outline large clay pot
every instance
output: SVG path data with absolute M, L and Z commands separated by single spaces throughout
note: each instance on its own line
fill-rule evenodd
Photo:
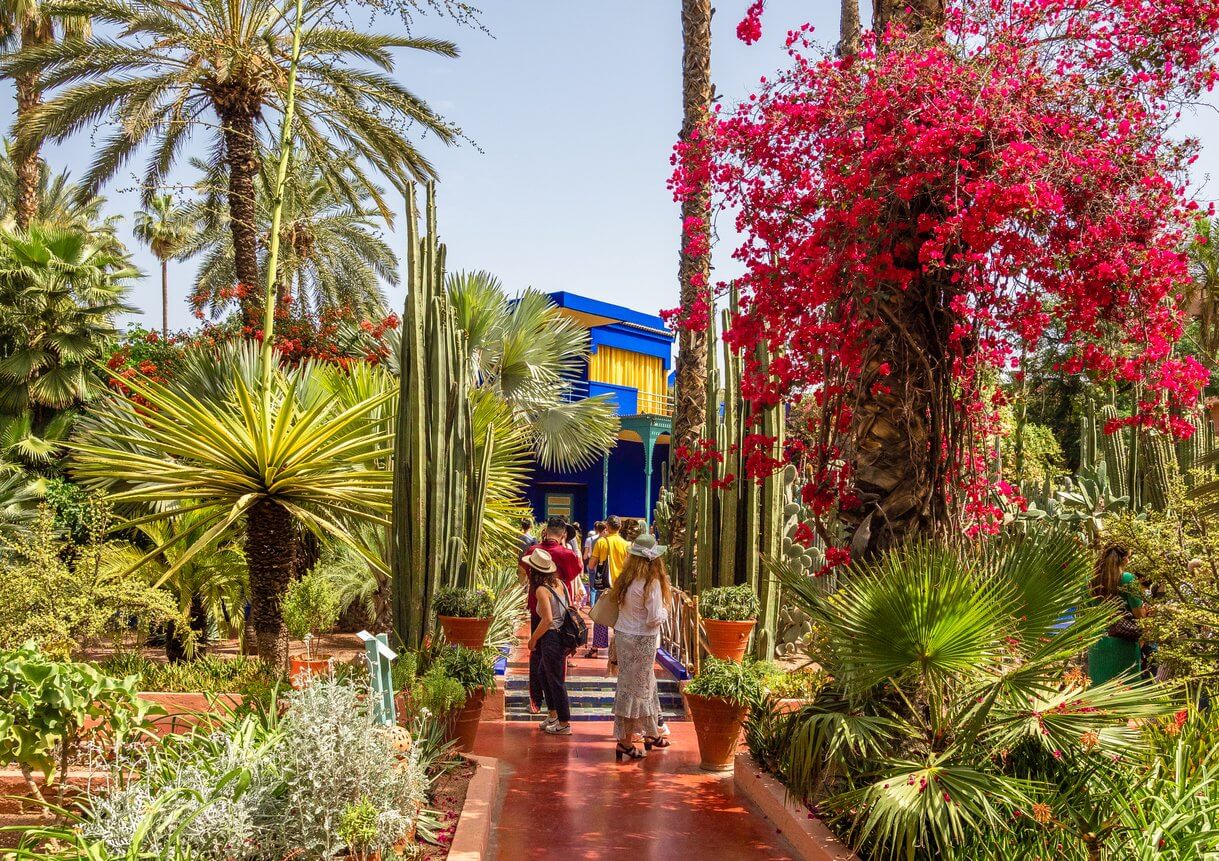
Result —
M 467 695 L 466 703 L 454 711 L 449 718 L 447 737 L 449 741 L 454 741 L 456 747 L 459 751 L 468 753 L 472 751 L 475 743 L 480 722 L 486 693 L 485 689 L 479 688 Z
M 695 728 L 701 761 L 700 768 L 707 771 L 723 771 L 732 769 L 743 725 L 749 710 L 747 706 L 741 706 L 731 701 L 717 697 L 707 697 L 686 693 L 685 698 L 688 712 Z
M 299 690 L 307 686 L 313 677 L 328 677 L 331 673 L 331 660 L 329 655 L 312 660 L 308 660 L 302 657 L 290 657 L 289 680 L 292 688 Z
M 702 622 L 706 637 L 707 650 L 713 657 L 738 662 L 742 661 L 747 647 L 750 634 L 756 623 L 754 620 L 740 621 L 724 621 L 703 618 Z
M 480 651 L 484 645 L 486 636 L 493 619 L 489 617 L 485 618 L 474 618 L 443 616 L 437 616 L 447 642 Z

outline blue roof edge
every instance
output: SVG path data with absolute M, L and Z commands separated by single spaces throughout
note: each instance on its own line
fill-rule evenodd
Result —
M 613 319 L 622 322 L 659 330 L 669 331 L 660 315 L 647 314 L 616 304 L 583 296 L 567 291 L 556 291 L 546 295 L 558 306 L 570 310 Z

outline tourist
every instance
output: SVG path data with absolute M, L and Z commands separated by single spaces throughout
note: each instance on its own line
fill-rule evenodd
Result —
M 518 557 L 522 557 L 526 555 L 532 547 L 539 543 L 532 533 L 535 525 L 534 520 L 530 517 L 522 517 L 519 522 L 521 533 L 518 537 Z
M 593 573 L 592 550 L 595 543 L 605 531 L 605 525 L 603 521 L 596 521 L 592 530 L 590 530 L 584 542 L 582 556 L 587 576 L 587 590 L 589 607 L 595 602 L 596 596 L 593 579 Z
M 615 514 L 606 519 L 604 532 L 594 544 L 590 556 L 592 565 L 591 580 L 592 588 L 598 593 L 607 592 L 625 563 L 629 545 L 620 534 L 622 522 Z M 609 648 L 609 632 L 604 626 L 594 625 L 592 641 L 587 657 L 597 657 L 600 648 Z
M 570 549 L 575 553 L 578 558 L 582 558 L 581 533 L 581 524 L 577 521 L 573 521 L 567 525 L 567 543 Z
M 531 597 L 537 609 L 531 616 L 532 624 L 528 647 L 530 654 L 530 675 L 531 697 L 535 678 L 543 692 L 549 715 L 541 724 L 542 731 L 554 735 L 571 735 L 570 720 L 570 705 L 565 685 L 567 651 L 563 644 L 559 630 L 570 601 L 567 590 L 559 576 L 558 568 L 550 553 L 541 547 L 536 547 L 521 560 L 529 572 Z
M 644 756 L 634 744 L 635 735 L 642 735 L 646 750 L 669 747 L 670 743 L 661 728 L 662 716 L 654 667 L 661 629 L 672 597 L 672 589 L 662 557 L 667 548 L 657 544 L 654 536 L 645 533 L 638 536 L 629 547 L 624 567 L 615 579 L 606 600 L 617 601 L 619 609 L 615 632 L 618 666 L 618 678 L 613 713 L 615 717 L 616 759 L 638 760 Z
M 561 517 L 551 517 L 544 528 L 542 541 L 533 549 L 544 551 L 548 560 L 555 566 L 556 577 L 563 586 L 568 600 L 573 607 L 583 599 L 584 590 L 581 576 L 583 568 L 580 558 L 566 546 L 566 523 Z M 533 713 L 539 713 L 543 705 L 550 703 L 552 718 L 554 705 L 547 700 L 541 673 L 537 665 L 541 654 L 535 651 L 530 654 L 529 688 L 530 696 L 530 708 Z M 521 559 L 521 567 L 529 580 L 527 588 L 527 604 L 531 620 L 531 630 L 538 625 L 539 611 L 537 600 L 537 587 L 533 583 L 527 555 Z
M 1130 555 L 1124 547 L 1114 545 L 1106 549 L 1096 563 L 1091 588 L 1094 600 L 1117 605 L 1122 615 L 1088 651 L 1087 665 L 1089 677 L 1094 686 L 1119 676 L 1138 673 L 1140 669 L 1140 627 L 1136 621 L 1144 615 L 1143 602 L 1135 576 L 1124 569 Z

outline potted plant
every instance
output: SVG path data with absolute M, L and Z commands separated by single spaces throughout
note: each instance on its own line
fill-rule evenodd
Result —
M 305 655 L 290 657 L 289 679 L 292 686 L 298 689 L 306 685 L 311 677 L 329 674 L 332 656 L 316 653 L 314 646 L 321 633 L 331 628 L 337 623 L 341 608 L 340 598 L 332 582 L 322 572 L 314 571 L 289 586 L 282 603 L 282 613 L 285 625 L 292 636 L 304 641 Z
M 743 725 L 751 707 L 764 697 L 764 688 L 755 670 L 735 661 L 721 660 L 710 656 L 703 664 L 700 671 L 686 686 L 683 691 L 688 712 L 695 727 L 700 756 L 700 768 L 709 771 L 721 771 L 731 769 Z
M 436 594 L 433 604 L 439 623 L 448 642 L 475 650 L 482 650 L 489 627 L 493 623 L 495 598 L 489 589 L 481 588 L 441 588 Z
M 698 608 L 706 638 L 707 652 L 715 658 L 740 662 L 744 656 L 750 635 L 755 625 L 759 610 L 759 603 L 755 593 L 747 584 L 729 587 L 718 587 L 710 589 L 700 596 Z
M 456 645 L 442 650 L 424 678 L 433 673 L 438 673 L 459 684 L 463 695 L 460 702 L 454 702 L 447 715 L 446 726 L 446 735 L 460 751 L 468 752 L 473 749 L 477 734 L 486 693 L 495 686 L 495 673 L 494 668 L 496 653 L 489 650 L 476 650 Z

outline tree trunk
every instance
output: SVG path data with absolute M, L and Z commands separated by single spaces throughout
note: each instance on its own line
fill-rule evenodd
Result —
M 168 263 L 167 259 L 162 259 L 161 262 L 162 322 L 162 334 L 164 338 L 168 339 Z
M 876 33 L 883 34 L 886 28 L 893 23 L 901 24 L 912 33 L 935 33 L 941 29 L 945 18 L 945 0 L 874 0 L 873 9 L 873 28 Z
M 683 66 L 683 120 L 680 139 L 688 142 L 708 120 L 713 94 L 711 79 L 711 26 L 712 10 L 710 0 L 682 0 Z M 693 450 L 702 436 L 705 411 L 707 351 L 708 345 L 705 326 L 680 329 L 677 360 L 670 453 L 675 453 L 680 446 Z M 680 303 L 687 310 L 701 300 L 710 305 L 710 188 L 708 183 L 684 200 L 681 207 L 682 245 L 679 262 Z M 669 542 L 674 551 L 669 558 L 681 559 L 691 478 L 682 460 L 671 455 L 669 475 L 672 503 Z M 703 247 L 700 253 L 689 253 L 690 240 L 685 227 L 692 219 L 701 219 L 703 225 L 698 229 Z
M 18 229 L 25 230 L 37 219 L 39 208 L 39 196 L 41 180 L 40 148 L 36 143 L 18 157 L 15 169 L 17 184 L 15 207 L 15 222 Z M 36 71 L 15 76 L 16 106 L 16 121 L 18 128 L 41 103 L 41 93 L 40 76 Z M 38 46 L 46 42 L 50 35 L 43 23 L 36 19 L 23 25 L 21 41 L 23 50 Z
M 222 122 L 229 176 L 228 202 L 236 279 L 245 291 L 240 301 L 245 325 L 257 328 L 261 326 L 261 295 L 257 248 L 257 227 L 255 182 L 258 166 L 255 125 L 255 114 L 244 110 L 235 110 L 224 113 L 218 108 Z
M 859 0 L 841 0 L 840 17 L 840 39 L 837 46 L 837 55 L 842 58 L 852 57 L 859 53 L 861 46 L 861 34 Z
M 288 634 L 282 618 L 281 603 L 284 594 L 293 577 L 296 566 L 296 528 L 288 509 L 265 497 L 251 507 L 247 516 L 245 551 L 248 565 L 251 602 L 251 616 L 260 660 L 275 666 L 286 667 L 288 654 Z

